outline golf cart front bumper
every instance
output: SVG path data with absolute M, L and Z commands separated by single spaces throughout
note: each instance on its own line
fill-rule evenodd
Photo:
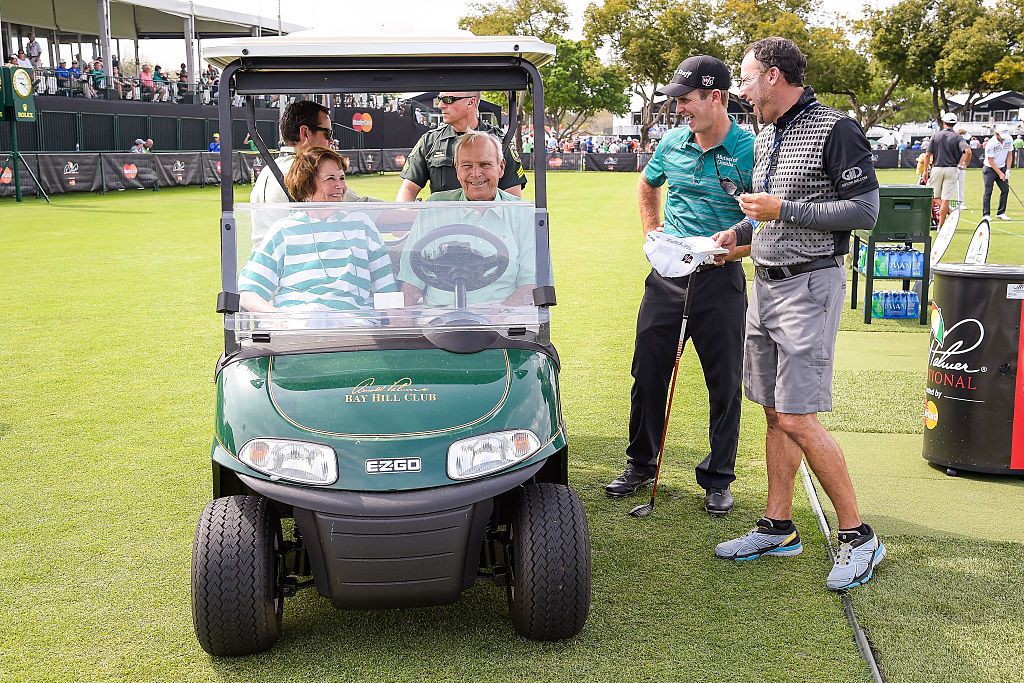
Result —
M 533 478 L 544 467 L 545 459 L 528 466 L 481 480 L 436 488 L 399 492 L 359 492 L 309 488 L 275 483 L 241 474 L 237 477 L 254 492 L 292 508 L 295 523 L 306 546 L 317 590 L 339 609 L 377 609 L 453 603 L 476 580 L 483 540 L 497 497 Z

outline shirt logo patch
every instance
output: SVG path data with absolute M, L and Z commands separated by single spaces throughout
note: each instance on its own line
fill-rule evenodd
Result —
M 858 167 L 853 167 L 843 171 L 841 174 L 842 179 L 847 181 L 851 181 L 861 177 L 863 174 L 863 170 Z

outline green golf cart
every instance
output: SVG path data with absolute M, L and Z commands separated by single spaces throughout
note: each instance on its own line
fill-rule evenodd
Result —
M 372 92 L 507 91 L 513 113 L 520 95 L 532 96 L 534 130 L 544 130 L 541 66 L 553 57 L 555 47 L 530 37 L 458 37 L 438 39 L 330 38 L 311 33 L 204 42 L 204 59 L 223 68 L 220 82 L 222 283 L 217 312 L 223 313 L 225 349 L 217 365 L 216 425 L 212 443 L 213 499 L 199 517 L 192 557 L 192 602 L 195 631 L 203 650 L 218 656 L 264 652 L 280 637 L 284 599 L 310 586 L 340 609 L 368 610 L 453 603 L 479 579 L 506 587 L 512 627 L 526 638 L 555 641 L 580 632 L 590 609 L 591 569 L 588 524 L 579 496 L 568 486 L 567 435 L 559 397 L 559 359 L 549 337 L 550 308 L 555 302 L 549 251 L 543 145 L 537 145 L 533 202 L 341 202 L 273 204 L 234 203 L 231 104 L 243 98 L 249 133 L 276 182 L 285 183 L 255 124 L 255 98 L 268 93 L 304 97 Z

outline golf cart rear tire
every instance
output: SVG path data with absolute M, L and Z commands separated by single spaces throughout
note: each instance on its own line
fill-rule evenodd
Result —
M 512 522 L 512 581 L 509 587 L 509 604 L 511 617 L 515 631 L 528 638 L 538 640 L 559 640 L 574 636 L 582 629 L 588 615 L 591 596 L 591 560 L 588 524 L 583 506 L 576 492 L 567 486 L 558 484 L 539 484 L 523 486 Z
M 199 520 L 193 545 L 191 584 L 193 621 L 199 643 L 206 652 L 219 656 L 238 656 L 262 652 L 273 646 L 280 634 L 283 611 L 280 561 L 281 527 L 276 512 L 268 499 L 261 496 L 230 496 L 216 499 L 206 506 Z

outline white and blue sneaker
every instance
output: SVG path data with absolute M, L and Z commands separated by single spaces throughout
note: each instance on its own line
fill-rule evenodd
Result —
M 884 558 L 886 554 L 886 549 L 873 530 L 868 527 L 870 533 L 859 536 L 849 542 L 841 542 L 838 549 L 834 565 L 828 577 L 827 586 L 830 590 L 839 591 L 862 585 L 872 578 L 874 569 Z
M 780 532 L 774 528 L 771 521 L 766 518 L 761 518 L 756 523 L 755 528 L 738 538 L 718 544 L 715 549 L 716 556 L 723 559 L 742 560 L 751 560 L 766 555 L 792 556 L 802 553 L 802 544 L 795 526 L 788 532 Z

